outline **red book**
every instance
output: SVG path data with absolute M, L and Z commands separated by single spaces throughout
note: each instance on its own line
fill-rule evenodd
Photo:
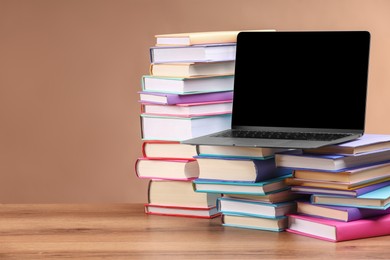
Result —
M 294 214 L 289 214 L 288 217 L 289 222 L 286 231 L 289 232 L 314 238 L 329 241 L 335 242 L 381 236 L 390 235 L 390 214 L 388 214 L 381 216 L 363 219 L 347 222 L 340 221 L 310 216 Z
M 145 204 L 145 213 L 151 215 L 172 216 L 181 217 L 202 218 L 209 219 L 221 216 L 221 214 L 215 206 L 211 207 L 191 207 L 175 206 L 163 205 Z

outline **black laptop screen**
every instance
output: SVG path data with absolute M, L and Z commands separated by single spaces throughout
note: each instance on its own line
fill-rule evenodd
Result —
M 237 44 L 233 111 L 232 126 L 256 126 L 279 127 L 340 129 L 364 129 L 365 119 L 370 33 L 362 31 L 345 32 L 242 32 L 238 35 Z

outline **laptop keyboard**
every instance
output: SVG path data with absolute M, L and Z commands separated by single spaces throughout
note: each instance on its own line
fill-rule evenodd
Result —
M 305 140 L 324 141 L 328 141 L 352 135 L 347 133 L 345 134 L 323 133 L 318 133 L 296 132 L 292 133 L 282 132 L 258 131 L 238 130 L 234 130 L 232 131 L 227 131 L 213 136 L 216 137 L 228 137 L 247 138 L 270 139 L 277 139 L 300 140 Z

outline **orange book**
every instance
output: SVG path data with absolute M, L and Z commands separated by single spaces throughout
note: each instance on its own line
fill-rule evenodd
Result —
M 205 32 L 191 32 L 181 33 L 165 34 L 161 34 L 155 35 L 156 41 L 156 46 L 170 46 L 174 45 L 177 46 L 186 46 L 202 44 L 206 44 L 229 43 L 236 43 L 237 34 L 241 31 L 207 31 Z M 254 30 L 257 31 L 276 31 L 273 29 L 266 29 L 264 30 Z

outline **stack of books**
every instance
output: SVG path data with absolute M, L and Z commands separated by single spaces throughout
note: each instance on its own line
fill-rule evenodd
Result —
M 149 179 L 148 202 L 145 206 L 146 213 L 170 216 L 213 218 L 221 215 L 216 208 L 217 199 L 222 195 L 196 193 L 193 189 L 192 180 L 198 178 L 199 172 L 198 161 L 193 157 L 197 155 L 195 146 L 181 144 L 180 141 L 230 128 L 232 104 L 236 38 L 238 31 L 221 31 L 219 32 L 199 32 L 156 35 L 156 44 L 150 48 L 150 74 L 142 76 L 142 89 L 139 93 L 141 108 L 141 132 L 143 143 L 142 148 L 143 156 L 136 161 L 136 173 L 139 178 Z
M 390 234 L 390 135 L 366 134 L 356 140 L 340 144 L 314 149 L 309 149 L 300 151 L 296 150 L 280 153 L 275 155 L 276 164 L 278 168 L 293 169 L 292 176 L 286 179 L 286 184 L 290 185 L 293 192 L 300 194 L 305 194 L 309 196 L 307 200 L 297 201 L 297 212 L 288 215 L 289 221 L 287 231 L 298 234 L 335 242 Z
M 294 200 L 301 196 L 292 192 L 286 184 L 285 179 L 291 175 L 291 170 L 277 169 L 275 165 L 274 154 L 283 151 L 286 149 L 258 148 L 227 146 L 197 145 L 197 154 L 196 158 L 199 165 L 199 177 L 193 181 L 195 191 L 200 193 L 215 194 L 223 194 L 218 200 L 217 206 L 218 210 L 222 215 L 222 225 L 227 227 L 244 228 L 281 232 L 287 227 L 287 219 L 286 214 L 295 212 L 296 204 Z

